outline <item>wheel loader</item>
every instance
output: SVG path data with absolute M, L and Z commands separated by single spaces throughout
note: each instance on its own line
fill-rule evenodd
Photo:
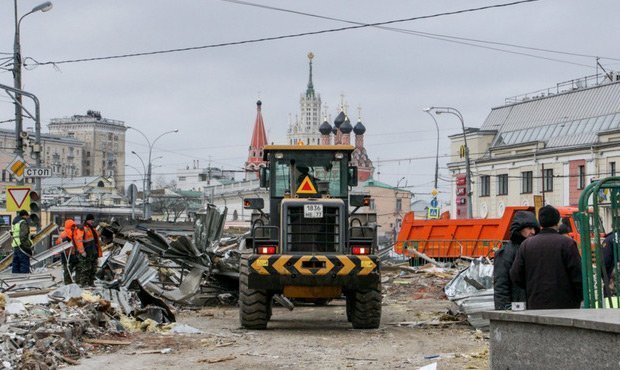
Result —
M 349 145 L 268 145 L 263 148 L 263 157 L 267 165 L 259 170 L 260 186 L 269 189 L 269 209 L 265 212 L 265 200 L 261 198 L 247 198 L 243 200 L 245 209 L 252 209 L 251 231 L 241 258 L 239 289 L 240 322 L 243 327 L 250 329 L 265 329 L 271 317 L 273 296 L 280 295 L 292 299 L 323 305 L 333 299 L 346 298 L 346 317 L 355 329 L 369 329 L 379 327 L 381 315 L 381 289 L 380 262 L 375 254 L 377 246 L 376 214 L 358 212 L 360 208 L 369 206 L 370 197 L 363 194 L 350 194 L 350 190 L 357 185 L 357 168 L 349 164 L 354 147 Z

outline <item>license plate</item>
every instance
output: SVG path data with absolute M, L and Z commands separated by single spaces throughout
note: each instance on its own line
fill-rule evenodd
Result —
M 304 217 L 307 218 L 322 218 L 323 216 L 323 205 L 321 204 L 305 204 L 304 207 Z

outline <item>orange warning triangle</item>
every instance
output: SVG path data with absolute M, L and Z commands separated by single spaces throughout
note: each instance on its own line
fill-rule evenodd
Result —
M 301 183 L 296 192 L 296 193 L 301 194 L 316 194 L 317 192 L 315 187 L 312 183 L 309 176 L 306 176 Z

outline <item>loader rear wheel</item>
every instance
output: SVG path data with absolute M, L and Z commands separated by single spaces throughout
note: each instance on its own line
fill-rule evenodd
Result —
M 249 329 L 266 329 L 269 320 L 271 316 L 271 305 L 272 297 L 267 291 L 251 289 L 248 287 L 249 267 L 247 258 L 242 257 L 240 263 L 239 288 L 239 302 L 240 322 L 242 327 Z
M 355 292 L 352 302 L 351 313 L 350 317 L 353 328 L 358 329 L 375 329 L 379 327 L 381 318 L 381 306 L 382 298 L 380 289 L 376 289 L 363 290 L 359 290 Z

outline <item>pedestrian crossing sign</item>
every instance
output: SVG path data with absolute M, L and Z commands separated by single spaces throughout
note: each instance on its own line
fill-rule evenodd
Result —
M 427 217 L 429 219 L 439 219 L 440 212 L 440 208 L 438 207 L 430 207 L 428 208 Z

